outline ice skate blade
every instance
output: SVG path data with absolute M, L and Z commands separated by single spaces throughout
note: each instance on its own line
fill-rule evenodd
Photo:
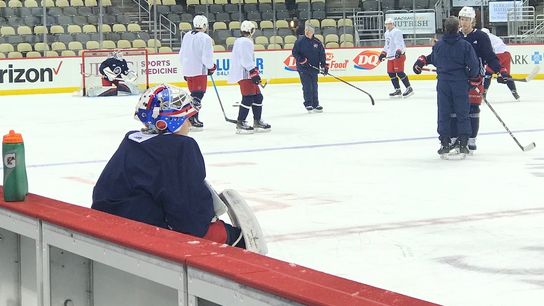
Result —
M 440 158 L 444 160 L 461 160 L 465 159 L 467 154 L 463 153 L 448 153 L 444 154 L 440 154 Z
M 241 135 L 246 135 L 253 134 L 254 132 L 254 130 L 245 130 L 237 129 L 236 132 L 236 134 Z
M 254 128 L 254 132 L 257 133 L 267 133 L 271 131 L 271 128 L 263 129 L 265 128 Z
M 415 92 L 412 92 L 407 95 L 405 96 L 402 96 L 403 99 L 411 97 L 414 93 Z
M 203 127 L 196 127 L 192 126 L 191 128 L 190 126 L 190 131 L 193 132 L 202 132 L 204 130 Z

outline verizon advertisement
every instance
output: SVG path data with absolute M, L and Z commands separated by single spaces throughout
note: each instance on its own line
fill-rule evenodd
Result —
M 39 89 L 44 89 L 40 92 L 59 92 L 76 91 L 81 87 L 82 79 L 81 59 L 76 57 L 59 58 L 7 59 L 0 59 L 0 94 L 24 94 L 26 89 L 30 93 Z M 330 68 L 330 72 L 339 77 L 349 77 L 353 80 L 387 80 L 386 62 L 379 62 L 378 57 L 382 48 L 351 48 L 349 49 L 326 49 L 326 57 Z M 290 50 L 279 50 L 275 51 L 256 51 L 256 64 L 264 78 L 271 79 L 275 82 L 280 83 L 299 82 L 296 66 L 296 61 L 292 56 Z M 164 83 L 184 83 L 177 54 L 149 54 L 148 65 L 149 80 L 151 84 Z M 544 61 L 544 45 L 509 46 L 512 57 L 512 74 L 528 74 L 535 65 L 541 65 Z M 230 69 L 230 52 L 219 52 L 214 54 L 217 67 L 214 77 L 219 85 L 225 85 Z M 419 55 L 428 55 L 431 51 L 431 46 L 408 48 L 406 52 L 406 73 L 412 74 L 411 67 Z M 94 71 L 92 67 L 87 67 L 87 71 Z M 136 73 L 145 73 L 140 68 Z M 330 77 L 320 77 L 329 80 L 334 80 Z

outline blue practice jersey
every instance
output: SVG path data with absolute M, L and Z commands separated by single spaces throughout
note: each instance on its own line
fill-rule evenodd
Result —
M 488 35 L 484 32 L 478 29 L 474 29 L 473 31 L 466 35 L 461 32 L 461 36 L 468 42 L 472 45 L 475 51 L 477 56 L 480 60 L 482 67 L 487 65 L 496 73 L 500 72 L 501 67 L 497 57 L 493 50 L 493 48 Z M 484 74 L 483 67 L 482 69 L 482 75 Z
M 101 174 L 93 191 L 93 201 L 92 208 L 130 219 L 200 237 L 204 236 L 212 219 L 215 215 L 211 194 L 204 182 L 206 174 L 204 160 L 198 145 L 194 139 L 186 136 L 173 134 L 151 135 L 136 131 L 132 131 L 127 134 Z
M 104 70 L 107 67 L 118 76 L 121 74 L 127 75 L 129 70 L 128 65 L 125 59 L 120 60 L 113 57 L 111 57 L 102 62 L 99 68 L 99 72 L 103 75 L 105 75 Z

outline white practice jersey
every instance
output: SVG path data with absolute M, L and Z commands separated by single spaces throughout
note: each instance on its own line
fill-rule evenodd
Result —
M 383 49 L 387 54 L 386 57 L 391 60 L 395 57 L 396 50 L 400 49 L 403 53 L 405 50 L 405 45 L 402 32 L 398 29 L 395 27 L 390 31 L 386 31 L 384 35 L 385 41 L 385 45 Z
M 503 53 L 507 51 L 507 47 L 505 43 L 504 43 L 502 39 L 491 33 L 487 33 L 490 39 L 494 53 L 498 54 Z
M 207 75 L 207 70 L 212 68 L 214 64 L 213 57 L 213 50 L 211 37 L 205 33 L 196 31 L 192 31 L 185 34 L 182 39 L 181 48 L 179 52 L 179 55 L 182 68 L 182 75 L 188 77 L 202 75 Z
M 230 65 L 230 69 L 228 78 L 228 82 L 232 83 L 236 83 L 241 80 L 246 79 L 250 79 L 249 75 L 249 71 L 256 67 L 255 61 L 254 50 L 254 46 L 253 42 L 250 38 L 244 37 L 240 37 L 235 40 L 231 54 Z

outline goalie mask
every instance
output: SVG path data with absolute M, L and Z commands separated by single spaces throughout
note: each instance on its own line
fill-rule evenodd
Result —
M 112 57 L 118 60 L 123 60 L 123 53 L 120 51 L 114 51 L 111 53 L 111 57 Z
M 150 88 L 143 93 L 136 107 L 135 114 L 135 118 L 143 123 L 148 131 L 155 133 L 163 133 L 167 132 L 174 133 L 178 131 L 186 120 L 196 114 L 200 108 L 200 103 L 193 99 L 187 92 L 180 88 L 169 85 L 162 84 L 157 86 Z

